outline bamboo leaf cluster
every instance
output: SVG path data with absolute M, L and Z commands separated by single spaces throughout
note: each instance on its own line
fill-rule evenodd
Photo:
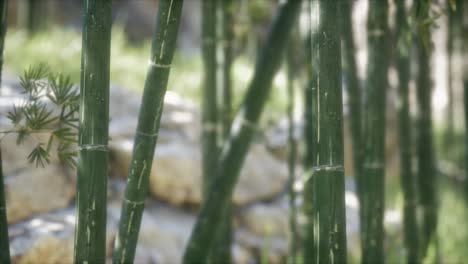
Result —
M 26 138 L 35 138 L 37 143 L 27 158 L 29 162 L 33 163 L 37 166 L 45 167 L 51 160 L 54 151 L 58 160 L 72 167 L 76 166 L 76 146 L 78 122 L 77 118 L 79 105 L 78 102 L 79 97 L 78 88 L 71 83 L 70 78 L 62 74 L 57 74 L 51 73 L 47 65 L 41 64 L 36 66 L 32 66 L 24 72 L 20 79 L 21 92 L 25 97 L 22 103 L 13 106 L 11 110 L 6 114 L 12 125 L 12 128 L 3 132 L 4 135 L 13 133 L 17 135 L 17 144 L 22 144 Z

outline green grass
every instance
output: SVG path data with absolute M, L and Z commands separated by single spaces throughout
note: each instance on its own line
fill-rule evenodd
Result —
M 80 83 L 81 34 L 75 30 L 56 27 L 48 31 L 29 36 L 22 30 L 10 30 L 7 35 L 5 53 L 5 68 L 19 75 L 29 66 L 44 63 L 48 64 L 53 72 L 60 72 L 71 76 L 73 82 Z M 143 89 L 150 47 L 149 40 L 137 45 L 130 43 L 126 38 L 121 26 L 115 25 L 112 33 L 111 56 L 111 83 L 139 92 Z M 185 97 L 189 98 L 198 103 L 200 98 L 202 75 L 202 62 L 199 52 L 192 54 L 187 54 L 183 52 L 176 52 L 172 67 L 168 86 L 168 90 L 174 91 Z M 234 60 L 233 71 L 234 103 L 238 106 L 253 73 L 252 60 L 245 57 L 239 57 Z M 284 74 L 280 72 L 275 81 L 274 88 L 265 112 L 264 120 L 274 119 L 285 113 L 286 93 Z

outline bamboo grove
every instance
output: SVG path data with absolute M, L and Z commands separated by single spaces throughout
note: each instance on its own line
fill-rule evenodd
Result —
M 234 263 L 233 246 L 236 240 L 236 206 L 233 202 L 233 195 L 250 147 L 264 136 L 263 124 L 271 94 L 275 92 L 275 78 L 284 73 L 285 115 L 287 119 L 287 166 L 288 244 L 286 256 L 277 263 L 336 263 L 359 262 L 350 257 L 347 217 L 348 182 L 352 182 L 358 202 L 358 220 L 359 259 L 361 263 L 384 263 L 388 261 L 385 215 L 388 209 L 386 184 L 390 176 L 387 152 L 389 134 L 397 134 L 398 177 L 401 200 L 401 253 L 407 263 L 445 262 L 438 254 L 440 204 L 441 158 L 456 148 L 457 112 L 453 105 L 462 104 L 465 124 L 463 133 L 464 195 L 468 205 L 468 69 L 466 57 L 468 53 L 468 5 L 462 0 L 366 0 L 366 25 L 354 23 L 357 1 L 303 0 L 270 1 L 275 8 L 264 40 L 260 39 L 251 77 L 242 93 L 235 90 L 237 80 L 234 73 L 236 58 L 245 56 L 246 50 L 239 46 L 239 22 L 237 10 L 244 0 L 201 0 L 199 12 L 201 66 L 200 107 L 200 163 L 202 183 L 199 187 L 202 197 L 197 217 L 180 258 L 180 263 Z M 159 134 L 165 96 L 184 17 L 183 7 L 189 0 L 159 0 L 154 13 L 154 28 L 135 134 L 116 235 L 110 253 L 107 243 L 107 198 L 109 165 L 109 103 L 111 75 L 111 35 L 113 23 L 112 0 L 83 0 L 80 89 L 76 94 L 78 106 L 74 109 L 78 116 L 76 178 L 74 263 L 104 263 L 111 254 L 113 263 L 134 263 L 149 186 L 153 162 Z M 447 106 L 444 125 L 438 125 L 434 116 L 434 30 L 445 15 L 447 26 Z M 7 215 L 7 196 L 0 152 L 0 263 L 11 263 Z M 0 0 L 0 74 L 3 66 L 3 53 L 7 28 L 7 0 Z M 35 31 L 34 12 L 28 11 L 28 31 Z M 465 65 L 456 76 L 456 55 L 463 56 Z M 357 41 L 365 42 L 365 60 L 359 55 Z M 47 74 L 37 71 L 37 80 Z M 346 151 L 346 141 L 350 141 L 350 152 Z M 351 161 L 351 171 L 345 164 L 347 159 Z M 393 128 L 390 114 L 397 122 Z M 463 97 L 457 104 L 458 95 L 463 93 Z M 35 1 L 24 1 L 29 6 Z M 438 146 L 438 134 L 442 143 Z

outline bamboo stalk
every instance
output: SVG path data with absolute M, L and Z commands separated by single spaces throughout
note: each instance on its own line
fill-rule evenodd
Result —
M 454 43 L 456 22 L 456 18 L 453 11 L 451 9 L 448 5 L 448 9 L 447 38 L 447 44 L 446 48 L 447 56 L 447 94 L 447 101 L 446 120 L 446 125 L 443 144 L 444 150 L 446 155 L 450 155 L 449 158 L 451 157 L 450 152 L 453 141 L 454 133 L 454 114 L 453 81 L 453 68 L 452 70 Z
M 353 33 L 352 20 L 352 7 L 353 1 L 346 0 L 341 3 L 341 20 L 340 18 L 341 26 L 342 42 L 343 68 L 346 75 L 346 86 L 349 98 L 349 107 L 350 125 L 353 161 L 354 176 L 356 181 L 357 191 L 360 198 L 360 184 L 362 176 L 362 160 L 363 154 L 362 141 L 362 115 L 361 88 L 359 83 L 355 53 L 356 52 Z
M 312 43 L 312 51 L 315 55 L 316 75 L 315 82 L 311 85 L 315 87 L 313 96 L 316 100 L 316 104 L 312 106 L 316 115 L 312 120 L 312 134 L 315 138 L 313 149 L 314 160 L 312 160 L 311 179 L 307 181 L 308 185 L 305 189 L 304 197 L 311 198 L 311 213 L 306 214 L 309 219 L 307 226 L 313 224 L 313 232 L 306 234 L 305 251 L 311 251 L 303 261 L 309 262 L 326 263 L 346 263 L 346 225 L 344 192 L 343 141 L 343 119 L 342 104 L 340 34 L 338 12 L 340 3 L 326 0 L 320 0 L 315 2 L 318 6 L 318 26 L 313 34 L 317 38 Z M 312 246 L 309 241 L 313 241 Z
M 203 193 L 205 198 L 211 180 L 215 174 L 216 166 L 219 157 L 218 134 L 219 123 L 217 99 L 217 36 L 216 31 L 217 23 L 216 14 L 218 2 L 218 0 L 206 0 L 202 2 L 202 54 L 204 71 L 202 95 L 202 139 L 202 147 Z
M 1 147 L 0 150 L 0 263 L 10 264 L 9 242 L 8 229 L 8 224 L 6 212 L 6 201 L 4 185 L 3 164 L 1 153 Z M 3 58 L 5 38 L 7 27 L 7 15 L 8 5 L 7 0 L 0 0 L 0 86 L 1 86 L 3 62 Z
M 295 137 L 294 106 L 295 108 L 295 94 L 294 83 L 296 67 L 297 38 L 298 34 L 297 30 L 293 30 L 291 38 L 287 49 L 286 58 L 287 82 L 286 86 L 288 99 L 287 106 L 288 128 L 288 191 L 289 213 L 289 230 L 290 234 L 289 241 L 289 258 L 288 263 L 293 264 L 297 263 L 297 250 L 299 247 L 299 237 L 297 225 L 297 220 L 296 195 L 294 187 L 296 171 L 297 151 L 297 143 Z
M 256 126 L 271 88 L 273 78 L 279 67 L 282 60 L 282 53 L 285 48 L 289 32 L 300 10 L 301 1 L 295 0 L 290 0 L 281 4 L 280 10 L 270 31 L 267 43 L 260 55 L 255 68 L 255 72 L 242 105 L 233 123 L 230 135 L 230 140 L 224 144 L 224 148 L 221 154 L 215 176 L 210 184 L 206 197 L 203 202 L 183 258 L 183 263 L 198 263 L 206 261 L 209 250 L 213 242 L 217 227 L 222 220 L 228 206 L 246 154 L 253 136 L 256 130 Z
M 106 214 L 107 174 L 108 154 L 107 149 L 108 137 L 109 103 L 110 40 L 111 34 L 111 0 L 86 0 L 84 4 L 83 35 L 81 71 L 80 103 L 79 156 L 77 167 L 76 227 L 75 232 L 75 248 L 74 259 L 75 263 L 104 263 L 106 254 Z
M 155 151 L 166 89 L 177 38 L 183 2 L 182 0 L 160 0 L 156 22 L 156 29 L 153 35 L 151 53 L 139 116 L 132 157 L 121 215 L 118 234 L 115 242 L 113 259 L 113 263 L 133 263 L 138 237 L 148 186 L 150 172 L 152 167 L 154 151 Z
M 231 70 L 233 57 L 232 50 L 234 19 L 233 15 L 234 1 L 230 0 L 223 0 L 216 5 L 219 22 L 217 36 L 219 49 L 221 61 L 218 65 L 221 64 L 221 69 L 218 69 L 218 83 L 221 87 L 217 87 L 221 94 L 220 98 L 221 104 L 219 105 L 221 116 L 219 117 L 222 127 L 222 132 L 219 136 L 221 144 L 229 140 L 229 133 L 232 120 L 232 87 Z M 215 241 L 211 250 L 209 258 L 211 263 L 229 263 L 232 261 L 231 252 L 231 246 L 233 238 L 232 224 L 232 204 L 226 210 L 225 216 L 221 224 Z
M 365 132 L 364 139 L 365 151 L 363 169 L 363 178 L 361 184 L 361 218 L 362 263 L 382 263 L 384 260 L 383 241 L 384 235 L 383 220 L 384 208 L 384 197 L 385 149 L 385 123 L 386 92 L 388 87 L 387 74 L 388 61 L 387 36 L 387 20 L 388 4 L 387 0 L 381 1 L 371 0 L 369 3 L 369 9 L 367 26 L 368 30 L 368 53 L 367 86 L 366 90 L 367 94 L 366 111 L 364 115 L 365 121 Z
M 233 52 L 234 30 L 234 0 L 224 0 L 222 6 L 222 18 L 221 22 L 223 31 L 222 34 L 223 58 L 222 81 L 223 81 L 222 90 L 223 126 L 223 139 L 226 141 L 229 135 L 233 112 L 232 99 L 232 82 L 231 71 L 233 60 Z
M 399 0 L 395 2 L 396 4 L 396 40 L 395 47 L 397 47 L 396 54 L 396 64 L 398 77 L 399 109 L 399 126 L 400 156 L 401 184 L 404 202 L 403 207 L 404 241 L 407 252 L 407 263 L 417 263 L 419 260 L 419 238 L 416 211 L 417 197 L 415 176 L 412 172 L 412 139 L 411 120 L 409 110 L 409 93 L 410 67 L 409 52 L 411 47 L 405 39 L 404 34 L 408 32 L 409 28 L 405 6 L 405 0 Z
M 426 41 L 430 41 L 430 29 L 428 25 L 423 24 L 429 15 L 430 0 L 420 0 L 416 2 L 416 17 L 419 22 L 419 37 L 417 43 L 417 51 L 418 73 L 416 82 L 417 92 L 418 122 L 418 140 L 417 144 L 418 162 L 418 174 L 419 200 L 422 210 L 421 256 L 424 258 L 427 254 L 427 250 L 431 242 L 436 238 L 437 216 L 437 204 L 435 174 L 435 160 L 433 148 L 431 100 L 432 86 L 430 66 L 431 58 L 431 48 Z
M 304 161 L 303 165 L 304 169 L 303 182 L 304 186 L 303 195 L 303 210 L 306 217 L 306 222 L 304 225 L 303 246 L 303 259 L 308 261 L 315 262 L 315 255 L 313 249 L 314 245 L 313 204 L 313 185 L 312 181 L 313 165 L 316 160 L 316 153 L 315 149 L 317 145 L 316 127 L 318 114 L 317 111 L 318 107 L 316 107 L 318 102 L 317 93 L 318 63 L 318 53 L 316 49 L 318 37 L 316 34 L 317 30 L 313 31 L 312 18 L 312 8 L 319 2 L 308 0 L 308 18 L 310 22 L 308 36 L 305 44 L 306 54 L 307 78 L 308 76 L 307 84 L 304 90 L 304 128 L 305 146 Z
M 468 179 L 468 63 L 466 59 L 462 65 L 463 71 L 464 101 L 465 126 L 465 174 Z M 462 53 L 464 56 L 468 56 L 468 36 L 465 34 L 461 36 L 462 46 Z M 459 1 L 461 17 L 468 16 L 468 4 L 463 5 L 463 1 Z M 468 181 L 465 181 L 465 197 L 468 202 Z M 468 29 L 468 23 L 462 24 L 462 31 L 467 33 Z

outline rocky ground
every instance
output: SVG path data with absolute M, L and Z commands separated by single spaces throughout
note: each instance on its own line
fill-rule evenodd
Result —
M 136 258 L 136 263 L 178 263 L 196 217 L 196 210 L 201 200 L 201 187 L 199 133 L 199 115 L 193 103 L 169 91 L 166 96 L 160 134 L 150 179 L 149 193 L 140 234 Z M 6 184 L 8 220 L 10 224 L 11 253 L 15 263 L 35 263 L 39 260 L 44 263 L 70 263 L 72 259 L 74 222 L 75 172 L 54 161 L 44 168 L 36 168 L 25 160 L 35 139 L 28 139 L 24 145 L 17 146 L 14 136 L 10 135 L 1 140 Z M 258 263 L 261 256 L 267 255 L 271 263 L 277 263 L 284 259 L 287 250 L 288 230 L 288 208 L 285 190 L 287 178 L 286 163 L 268 150 L 274 148 L 276 153 L 280 153 L 285 144 L 273 142 L 271 138 L 269 144 L 259 141 L 252 146 L 233 196 L 235 207 L 235 241 L 232 248 L 235 263 Z M 110 167 L 108 197 L 108 257 L 112 252 L 112 245 L 118 223 L 126 176 L 130 159 L 140 96 L 117 86 L 111 86 Z M 353 185 L 350 180 L 347 184 L 347 218 L 350 248 L 355 248 L 358 243 L 357 201 L 353 192 Z M 6 78 L 1 90 L 0 111 L 5 114 L 12 104 L 20 100 L 18 82 L 13 78 Z M 2 130 L 9 128 L 3 113 L 0 122 Z

